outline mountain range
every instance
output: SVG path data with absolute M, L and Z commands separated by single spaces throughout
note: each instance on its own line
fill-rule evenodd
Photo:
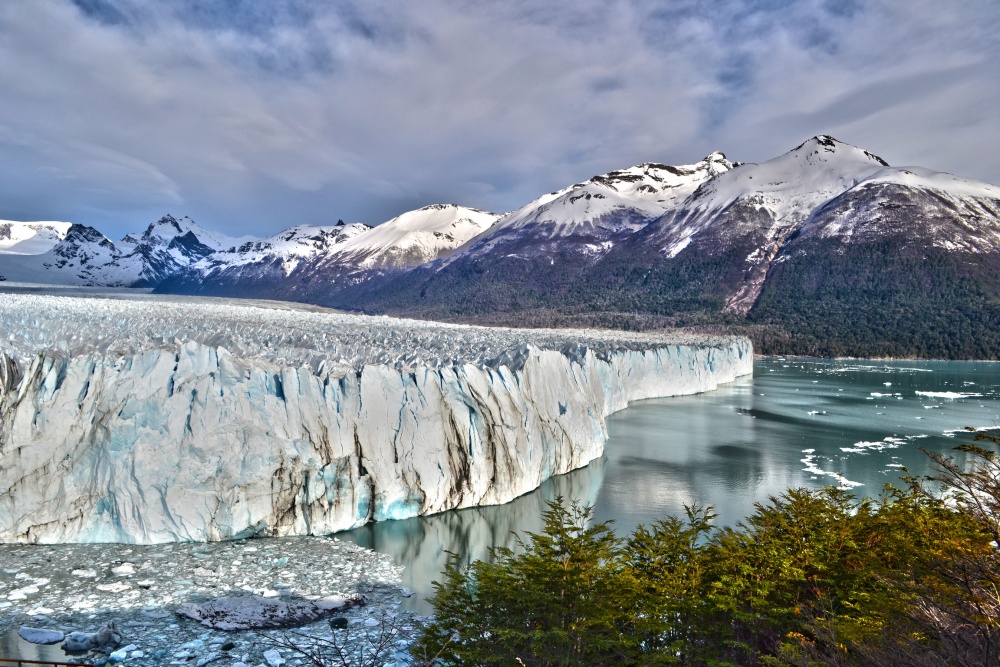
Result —
M 186 218 L 166 217 L 115 244 L 92 228 L 64 223 L 0 223 L 0 274 L 11 280 L 156 287 L 157 292 L 287 299 L 359 311 L 491 324 L 543 326 L 586 325 L 614 328 L 674 327 L 748 333 L 760 352 L 850 356 L 1000 358 L 1000 188 L 917 167 L 893 167 L 875 154 L 820 134 L 767 163 L 733 163 L 717 151 L 691 166 L 648 163 L 603 174 L 548 194 L 504 215 L 453 205 L 427 206 L 371 228 L 363 224 L 293 227 L 267 239 L 231 239 L 205 231 Z

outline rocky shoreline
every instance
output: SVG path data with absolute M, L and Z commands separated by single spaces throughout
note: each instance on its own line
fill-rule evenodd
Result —
M 330 642 L 344 645 L 348 653 L 381 647 L 381 664 L 408 664 L 408 643 L 423 618 L 398 609 L 402 599 L 413 593 L 400 585 L 401 569 L 387 556 L 335 538 L 297 537 L 210 543 L 183 543 L 146 546 L 113 544 L 38 545 L 0 544 L 0 636 L 26 627 L 64 633 L 97 631 L 113 621 L 122 638 L 118 646 L 62 657 L 51 658 L 95 664 L 120 663 L 135 667 L 161 665 L 257 667 L 296 667 L 309 662 L 287 644 L 331 649 Z M 245 599 L 317 608 L 316 620 L 291 630 L 252 629 L 224 631 L 190 618 L 191 607 L 242 595 Z

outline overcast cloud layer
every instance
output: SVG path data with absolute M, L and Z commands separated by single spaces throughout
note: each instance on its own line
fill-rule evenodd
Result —
M 232 234 L 267 235 L 294 224 L 331 224 L 339 218 L 373 224 L 425 204 L 453 202 L 501 212 L 520 206 L 542 193 L 638 162 L 691 163 L 718 149 L 734 160 L 763 161 L 823 132 L 881 155 L 894 165 L 916 164 L 1000 185 L 1000 4 L 994 0 L 657 0 L 463 0 L 342 0 L 338 2 L 291 0 L 6 0 L 0 3 L 0 219 L 65 220 L 94 225 L 116 239 L 170 212 Z

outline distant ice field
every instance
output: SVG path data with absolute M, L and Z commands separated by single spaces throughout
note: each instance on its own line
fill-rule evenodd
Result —
M 22 364 L 40 349 L 52 349 L 72 356 L 93 351 L 123 354 L 190 341 L 227 349 L 231 354 L 246 359 L 259 358 L 281 365 L 304 367 L 336 377 L 368 365 L 385 365 L 400 369 L 417 367 L 440 368 L 467 364 L 516 367 L 527 340 L 535 347 L 569 353 L 586 348 L 601 356 L 624 350 L 643 350 L 677 344 L 712 344 L 721 341 L 721 337 L 591 330 L 526 330 L 460 325 L 345 313 L 303 304 L 258 300 L 158 295 L 136 290 L 97 288 L 76 288 L 0 283 L 0 348 Z

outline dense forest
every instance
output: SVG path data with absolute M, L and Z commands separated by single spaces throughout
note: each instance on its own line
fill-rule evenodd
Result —
M 749 665 L 914 665 L 996 665 L 1000 659 L 1000 462 L 997 452 L 1000 438 L 978 436 L 979 444 L 961 446 L 966 462 L 931 453 L 938 472 L 932 479 L 905 478 L 904 489 L 887 488 L 878 500 L 860 500 L 841 490 L 792 490 L 757 507 L 754 514 L 736 527 L 714 528 L 710 508 L 689 508 L 686 518 L 669 517 L 622 539 L 606 524 L 591 525 L 588 509 L 559 500 L 548 507 L 542 533 L 525 535 L 519 550 L 496 549 L 491 562 L 450 563 L 433 599 L 436 615 L 423 632 L 416 651 L 429 665 Z
M 728 332 L 750 336 L 758 353 L 853 357 L 980 359 L 1000 359 L 1000 256 L 954 253 L 938 248 L 905 247 L 896 241 L 865 244 L 863 250 L 839 251 L 834 242 L 799 243 L 799 250 L 771 266 L 758 299 L 746 315 L 725 311 L 726 298 L 738 289 L 745 277 L 738 269 L 752 244 L 742 245 L 710 255 L 695 247 L 666 262 L 644 256 L 641 246 L 612 253 L 593 266 L 581 264 L 579 256 L 568 250 L 548 258 L 505 257 L 454 263 L 434 272 L 423 268 L 399 277 L 387 276 L 331 293 L 323 304 L 343 308 L 431 319 L 505 326 L 552 327 L 578 326 L 634 330 L 677 328 L 714 333 Z

